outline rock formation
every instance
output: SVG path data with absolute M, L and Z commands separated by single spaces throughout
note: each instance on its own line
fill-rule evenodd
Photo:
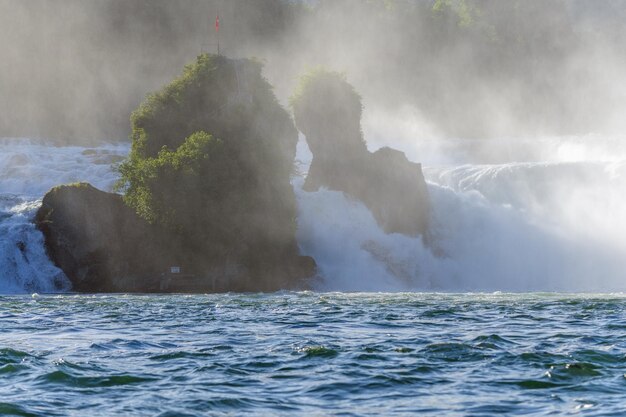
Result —
M 86 185 L 54 189 L 45 197 L 37 221 L 46 238 L 47 249 L 52 259 L 68 276 L 78 291 L 152 291 L 156 285 L 161 290 L 192 291 L 268 291 L 305 286 L 303 279 L 315 274 L 315 263 L 311 258 L 300 256 L 295 237 L 296 202 L 290 180 L 297 139 L 297 132 L 287 112 L 279 105 L 268 83 L 261 75 L 261 65 L 253 60 L 234 60 L 219 56 L 204 54 L 186 68 L 182 75 L 160 91 L 149 96 L 132 115 L 132 150 L 128 160 L 120 166 L 122 196 L 100 192 Z M 160 275 L 168 271 L 170 266 L 182 266 L 185 279 L 168 280 L 164 288 Z
M 341 74 L 319 70 L 303 77 L 300 87 L 291 100 L 297 127 L 305 136 L 313 157 L 304 186 L 305 191 L 314 191 L 322 187 L 342 192 L 362 202 L 370 209 L 380 226 L 388 233 L 400 233 L 412 236 L 421 235 L 428 237 L 428 223 L 430 208 L 429 197 L 420 164 L 410 162 L 402 152 L 385 147 L 373 153 L 368 152 L 360 126 L 362 108 L 360 96 Z
M 48 254 L 54 262 L 69 278 L 75 291 L 97 292 L 116 291 L 149 291 L 158 289 L 158 278 L 172 257 L 159 242 L 157 230 L 136 215 L 134 211 L 124 204 L 120 195 L 104 192 L 84 183 L 56 187 L 47 193 L 36 216 L 36 224 L 43 233 Z

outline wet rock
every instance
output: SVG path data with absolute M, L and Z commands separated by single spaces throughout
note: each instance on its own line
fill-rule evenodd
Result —
M 422 235 L 427 236 L 430 205 L 427 188 L 420 164 L 409 161 L 402 152 L 386 147 L 372 153 L 368 151 L 361 131 L 360 122 L 362 109 L 360 97 L 341 74 L 323 71 L 318 71 L 304 77 L 302 85 L 292 100 L 297 128 L 305 135 L 313 158 L 304 186 L 305 191 L 315 191 L 322 187 L 342 192 L 362 202 L 370 209 L 380 226 L 388 233 L 400 233 L 412 236 Z
M 168 263 L 169 256 L 158 233 L 123 203 L 121 196 L 101 191 L 85 183 L 55 187 L 47 193 L 36 216 L 36 225 L 44 234 L 47 253 L 56 266 L 62 270 L 70 280 L 75 291 L 84 292 L 108 292 L 149 291 L 158 287 L 158 277 Z

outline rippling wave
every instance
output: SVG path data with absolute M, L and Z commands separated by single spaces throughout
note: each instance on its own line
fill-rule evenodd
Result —
M 0 296 L 0 415 L 36 416 L 85 415 L 111 416 L 130 415 L 181 416 L 231 415 L 342 415 L 375 416 L 429 415 L 436 416 L 564 415 L 582 412 L 589 415 L 624 415 L 623 391 L 626 387 L 626 345 L 623 332 L 626 327 L 626 297 L 622 295 L 494 294 L 356 294 L 303 292 L 299 293 L 175 296 Z

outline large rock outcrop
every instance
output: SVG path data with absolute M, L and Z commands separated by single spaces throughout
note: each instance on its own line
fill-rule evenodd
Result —
M 104 192 L 84 183 L 56 187 L 46 194 L 36 217 L 36 224 L 44 234 L 46 248 L 51 259 L 69 278 L 75 291 L 97 292 L 110 291 L 151 291 L 159 288 L 158 278 L 167 265 L 170 254 L 159 241 L 158 231 L 136 215 L 134 211 L 124 204 L 120 195 Z
M 132 150 L 128 160 L 121 165 L 120 189 L 125 195 L 100 194 L 88 186 L 54 190 L 45 197 L 38 221 L 46 237 L 48 251 L 53 261 L 63 269 L 79 291 L 144 291 L 156 285 L 163 290 L 190 291 L 266 291 L 304 287 L 303 279 L 314 275 L 316 265 L 311 258 L 300 256 L 295 236 L 296 202 L 290 180 L 297 139 L 297 132 L 288 114 L 278 103 L 269 84 L 261 75 L 261 65 L 253 60 L 236 60 L 205 54 L 186 68 L 182 75 L 157 93 L 150 95 L 132 115 Z M 164 280 L 158 277 L 174 265 L 183 267 L 185 279 Z
M 372 153 L 368 151 L 362 133 L 360 123 L 362 108 L 360 96 L 341 74 L 318 70 L 303 77 L 300 87 L 291 100 L 297 127 L 305 136 L 313 157 L 304 186 L 305 191 L 314 191 L 322 187 L 343 192 L 351 197 L 361 201 L 370 209 L 380 226 L 388 233 L 400 233 L 412 236 L 422 235 L 428 238 L 428 222 L 430 211 L 429 197 L 420 164 L 410 162 L 402 152 L 386 147 Z

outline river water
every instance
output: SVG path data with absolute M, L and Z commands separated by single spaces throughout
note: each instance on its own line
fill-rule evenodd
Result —
M 39 416 L 109 416 L 132 415 L 173 416 L 323 416 L 479 416 L 556 415 L 625 416 L 624 392 L 626 388 L 626 298 L 622 295 L 375 293 L 301 293 L 196 295 L 97 295 L 5 296 L 0 299 L 0 415 Z

